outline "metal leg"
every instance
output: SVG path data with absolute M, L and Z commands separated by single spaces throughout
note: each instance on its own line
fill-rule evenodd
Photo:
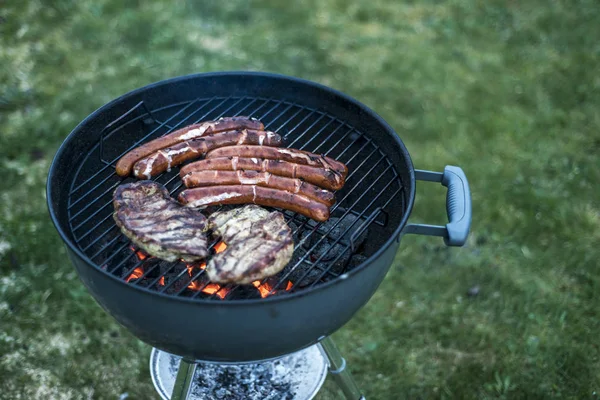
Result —
M 196 368 L 196 363 L 189 362 L 183 359 L 181 360 L 171 396 L 171 400 L 186 400 L 190 392 L 192 385 L 194 375 Z
M 330 366 L 329 371 L 337 384 L 343 392 L 347 400 L 366 400 L 360 391 L 347 368 L 346 361 L 341 355 L 337 347 L 330 337 L 325 337 L 320 343 L 328 358 Z

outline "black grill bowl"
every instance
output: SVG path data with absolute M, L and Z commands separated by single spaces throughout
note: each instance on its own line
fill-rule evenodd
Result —
M 352 98 L 324 86 L 295 78 L 263 73 L 227 72 L 192 75 L 159 82 L 126 94 L 94 112 L 72 131 L 58 151 L 50 168 L 47 190 L 50 215 L 83 282 L 100 305 L 121 324 L 142 340 L 159 349 L 191 359 L 240 362 L 272 358 L 304 348 L 339 329 L 369 300 L 387 273 L 398 248 L 402 231 L 412 208 L 415 190 L 415 173 L 407 150 L 392 128 L 372 111 Z M 361 136 L 381 154 L 399 182 L 394 195 L 378 203 L 374 202 L 375 193 L 361 193 L 373 180 L 370 176 L 363 180 L 352 194 L 352 185 L 361 180 L 361 171 L 338 195 L 357 205 L 363 215 L 371 215 L 380 207 L 386 223 L 371 225 L 363 263 L 332 280 L 278 296 L 247 300 L 220 300 L 187 297 L 163 293 L 124 281 L 122 277 L 107 272 L 93 256 L 95 249 L 87 243 L 104 228 L 117 235 L 112 226 L 110 198 L 113 186 L 123 180 L 114 174 L 114 160 L 138 139 L 136 131 L 144 131 L 144 123 L 151 127 L 163 127 L 155 135 L 165 134 L 173 127 L 163 121 L 198 99 L 221 99 L 232 107 L 207 109 L 206 119 L 239 113 L 263 119 L 268 128 L 288 136 L 296 148 L 307 142 L 306 151 L 318 148 L 322 140 L 311 133 L 310 125 L 302 137 L 299 129 L 277 128 L 283 119 L 274 120 L 275 114 L 265 115 L 267 107 L 253 111 L 253 107 L 237 108 L 246 103 L 279 104 L 281 109 L 301 108 L 345 124 L 355 132 L 347 140 Z M 103 167 L 108 189 L 90 193 L 86 199 L 77 198 Z M 371 161 L 361 163 L 360 154 L 349 167 L 360 164 L 365 172 Z M 304 124 L 312 124 L 315 131 L 321 123 L 308 117 Z M 108 128 L 123 125 L 122 131 L 112 134 Z M 341 159 L 352 157 L 351 151 Z

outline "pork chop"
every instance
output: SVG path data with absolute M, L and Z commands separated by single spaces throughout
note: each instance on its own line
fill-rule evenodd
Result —
M 181 205 L 170 196 L 168 191 L 164 186 L 152 181 L 145 180 L 118 186 L 113 195 L 113 203 L 115 211 L 112 216 L 121 230 L 132 242 L 151 255 L 167 261 L 174 261 L 181 259 L 188 261 L 203 259 L 208 255 L 206 232 L 207 226 L 206 217 L 198 211 Z
M 227 247 L 224 251 L 215 255 L 208 263 L 206 271 L 210 280 L 217 283 L 230 283 L 247 284 L 274 275 L 279 272 L 287 265 L 291 258 L 294 250 L 294 244 L 291 230 L 285 221 L 282 212 L 270 212 L 265 209 L 255 205 L 247 205 L 232 210 L 213 213 L 209 218 L 209 225 L 215 235 L 220 237 L 226 243 Z

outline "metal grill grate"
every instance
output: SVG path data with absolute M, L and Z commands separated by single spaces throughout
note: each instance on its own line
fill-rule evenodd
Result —
M 337 201 L 331 210 L 331 215 L 339 218 L 336 223 L 324 225 L 285 210 L 286 221 L 291 224 L 295 238 L 299 238 L 291 264 L 269 284 L 269 294 L 291 292 L 316 285 L 326 280 L 335 279 L 341 272 L 331 269 L 347 252 L 357 252 L 356 239 L 370 227 L 387 224 L 387 209 L 393 201 L 401 205 L 393 208 L 403 210 L 403 187 L 397 172 L 382 150 L 368 137 L 343 121 L 322 111 L 275 99 L 244 97 L 214 97 L 175 104 L 150 111 L 142 101 L 105 127 L 99 141 L 85 156 L 72 182 L 68 202 L 69 223 L 75 243 L 97 267 L 124 280 L 144 265 L 143 273 L 129 283 L 150 289 L 171 295 L 207 299 L 233 299 L 242 287 L 237 285 L 222 286 L 225 290 L 207 295 L 204 290 L 210 283 L 205 283 L 203 288 L 191 291 L 187 286 L 205 274 L 202 268 L 192 276 L 183 262 L 175 262 L 167 266 L 137 258 L 135 251 L 126 251 L 132 246 L 112 220 L 112 195 L 116 187 L 134 179 L 118 177 L 114 172 L 116 161 L 127 152 L 145 142 L 190 124 L 226 116 L 247 115 L 260 119 L 267 129 L 280 133 L 284 137 L 286 146 L 328 155 L 345 163 L 350 168 L 345 187 L 336 194 Z M 177 167 L 152 179 L 166 186 L 175 197 L 183 189 Z M 339 232 L 338 225 L 348 214 L 354 217 L 352 223 Z M 295 277 L 294 287 L 286 292 L 282 291 L 293 273 Z M 338 246 L 337 256 L 327 258 L 329 249 Z M 307 286 L 301 284 L 309 274 L 312 280 Z M 167 284 L 163 279 L 169 273 L 171 277 Z M 177 285 L 184 279 L 187 283 Z

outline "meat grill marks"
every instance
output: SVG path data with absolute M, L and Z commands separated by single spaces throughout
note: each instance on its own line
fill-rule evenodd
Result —
M 195 171 L 188 174 L 183 177 L 183 183 L 188 188 L 225 185 L 255 185 L 274 189 L 283 190 L 293 193 L 305 196 L 312 200 L 320 202 L 330 207 L 335 203 L 335 197 L 333 192 L 317 187 L 317 186 L 299 179 L 283 177 L 266 172 L 252 171 L 232 171 L 214 170 L 212 171 Z
M 219 170 L 233 171 L 242 170 L 248 170 L 264 172 L 268 172 L 272 174 L 292 178 L 300 178 L 307 182 L 311 183 L 327 190 L 338 190 L 342 188 L 345 182 L 344 178 L 338 173 L 330 169 L 298 164 L 280 160 L 273 160 L 258 158 L 246 158 L 234 156 L 230 157 L 211 158 L 194 162 L 182 167 L 179 175 L 183 177 L 189 173 L 196 171 Z
M 348 173 L 348 169 L 346 165 L 332 158 L 306 151 L 288 148 L 274 148 L 246 145 L 231 146 L 224 147 L 210 151 L 205 158 L 235 157 L 250 157 L 284 161 L 332 170 L 338 173 L 345 179 Z
M 280 212 L 270 212 L 253 204 L 233 210 L 213 213 L 209 218 L 209 224 L 215 235 L 220 237 L 227 244 L 227 248 L 222 252 L 215 255 L 208 263 L 206 270 L 210 281 L 223 284 L 230 283 L 247 284 L 274 275 L 279 272 L 287 265 L 291 258 L 294 250 L 294 245 L 291 230 Z
M 264 130 L 264 125 L 260 121 L 243 116 L 231 117 L 221 118 L 215 121 L 208 121 L 188 126 L 156 139 L 137 147 L 126 154 L 116 163 L 116 173 L 120 176 L 128 176 L 131 172 L 134 165 L 137 161 L 154 153 L 159 150 L 172 146 L 178 143 L 200 137 L 206 134 L 234 130 L 245 129 Z
M 117 225 L 130 240 L 149 254 L 167 261 L 175 261 L 179 259 L 190 261 L 202 259 L 208 255 L 207 240 L 205 233 L 207 226 L 206 218 L 198 211 L 182 206 L 170 197 L 168 190 L 160 184 L 150 181 L 139 181 L 132 183 L 120 185 L 114 192 L 113 197 L 114 212 L 113 217 Z
M 281 136 L 273 132 L 248 129 L 228 131 L 221 132 L 214 134 L 207 134 L 201 137 L 187 141 L 187 140 L 166 148 L 158 150 L 149 156 L 142 159 L 136 162 L 133 169 L 135 177 L 148 179 L 184 162 L 200 157 L 212 150 L 224 146 L 238 145 L 243 143 L 256 144 L 258 148 L 265 146 L 279 146 L 283 143 Z
M 324 204 L 302 195 L 280 190 L 253 185 L 224 185 L 222 186 L 212 186 L 187 189 L 181 192 L 179 196 L 179 201 L 189 207 L 205 207 L 213 205 L 223 205 L 254 204 L 285 209 L 301 214 L 317 221 L 326 221 L 329 217 L 329 208 Z

